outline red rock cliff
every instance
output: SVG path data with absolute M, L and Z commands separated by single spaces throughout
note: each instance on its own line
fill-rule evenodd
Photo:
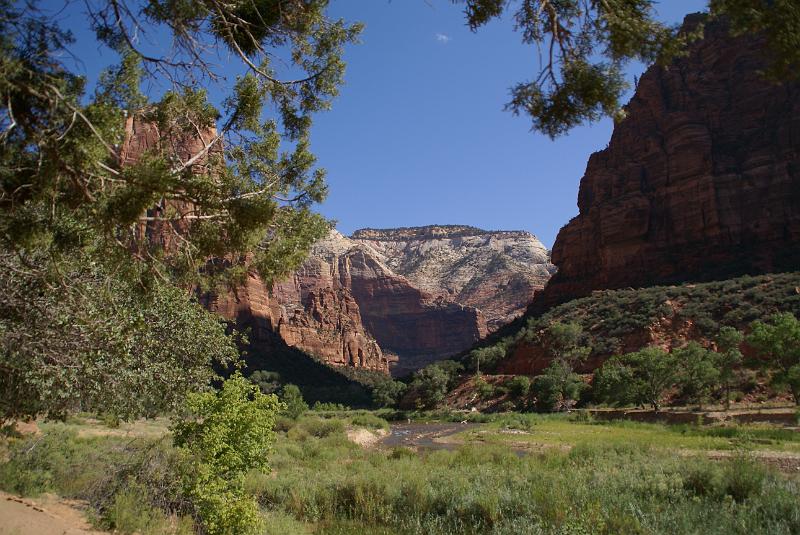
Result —
M 255 273 L 250 273 L 242 286 L 222 295 L 205 295 L 200 298 L 207 307 L 242 327 L 250 329 L 249 341 L 262 349 L 272 347 L 275 334 L 279 335 L 287 345 L 298 348 L 332 365 L 364 368 L 388 373 L 388 360 L 374 339 L 364 330 L 358 305 L 347 288 L 335 288 L 323 282 L 310 285 L 300 274 L 275 286 L 272 293 Z M 217 135 L 213 129 L 203 132 L 202 137 L 160 132 L 156 124 L 135 114 L 126 121 L 126 137 L 120 151 L 121 165 L 131 165 L 147 151 L 167 151 L 184 163 L 203 152 Z M 153 246 L 171 249 L 180 234 L 187 232 L 186 224 L 156 221 L 149 221 L 140 226 L 138 235 Z M 207 158 L 201 156 L 193 165 L 193 172 L 203 173 L 212 172 L 206 167 Z M 191 211 L 189 203 L 170 202 L 170 208 L 185 212 Z M 148 216 L 158 216 L 167 206 L 158 206 L 148 211 Z M 221 150 L 221 143 L 216 142 L 208 152 Z
M 282 302 L 302 300 L 308 292 L 330 289 L 345 292 L 353 297 L 359 308 L 364 328 L 378 343 L 383 350 L 397 356 L 392 372 L 398 374 L 416 369 L 436 360 L 450 356 L 468 347 L 487 333 L 486 322 L 481 312 L 474 308 L 449 302 L 416 287 L 406 278 L 393 272 L 380 258 L 379 254 L 368 245 L 346 238 L 335 230 L 313 247 L 309 258 L 294 276 L 298 293 L 286 292 L 283 284 L 276 287 L 275 293 Z
M 687 57 L 680 58 L 667 68 L 651 67 L 642 77 L 627 110 L 629 117 L 616 126 L 608 148 L 592 155 L 581 183 L 578 199 L 580 214 L 560 230 L 551 256 L 559 271 L 531 307 L 532 311 L 590 293 L 594 289 L 636 287 L 690 280 L 705 280 L 743 274 L 800 268 L 800 83 L 775 84 L 758 74 L 766 64 L 763 42 L 751 36 L 730 37 L 724 22 L 713 22 L 706 26 L 705 38 L 693 44 Z M 699 16 L 689 16 L 686 24 L 695 24 Z

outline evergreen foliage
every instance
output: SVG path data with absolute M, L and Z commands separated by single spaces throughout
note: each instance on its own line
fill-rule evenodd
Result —
M 702 35 L 703 25 L 685 32 L 656 20 L 655 0 L 452 0 L 464 5 L 466 20 L 473 31 L 506 14 L 511 15 L 524 44 L 536 46 L 540 63 L 538 72 L 532 80 L 519 83 L 511 88 L 511 99 L 505 108 L 513 113 L 530 117 L 533 129 L 554 138 L 583 123 L 595 121 L 604 116 L 622 120 L 625 116 L 620 100 L 630 86 L 624 74 L 626 65 L 632 61 L 668 65 L 673 59 L 685 53 L 688 44 Z M 800 13 L 794 0 L 709 0 L 709 14 L 712 19 L 723 17 L 729 20 L 734 34 L 761 33 L 767 36 L 771 75 L 777 79 L 796 79 L 800 60 Z
M 36 2 L 0 1 L 0 205 L 0 283 L 6 296 L 0 331 L 0 383 L 4 386 L 1 418 L 58 415 L 80 402 L 89 409 L 99 404 L 126 417 L 169 405 L 188 391 L 206 385 L 211 376 L 199 367 L 232 362 L 232 339 L 192 301 L 190 288 L 215 289 L 217 284 L 240 282 L 247 269 L 256 269 L 268 284 L 300 265 L 310 245 L 327 231 L 329 224 L 311 210 L 325 195 L 324 175 L 309 148 L 312 115 L 329 107 L 343 79 L 342 46 L 355 41 L 361 27 L 325 17 L 327 0 L 261 1 L 247 5 L 213 0 L 194 2 L 116 0 L 85 4 L 87 19 L 99 42 L 118 54 L 120 63 L 103 72 L 92 95 L 86 92 L 87 80 L 76 74 L 68 57 L 72 34 Z M 126 121 L 133 118 L 157 126 L 162 141 L 135 161 L 121 161 Z M 249 71 L 237 80 L 227 81 L 216 68 L 213 55 L 233 54 Z M 158 32 L 171 37 L 171 46 L 150 53 L 139 35 Z M 225 97 L 218 110 L 208 101 L 206 88 L 214 85 Z M 149 238 L 160 233 L 171 235 L 171 247 Z M 165 87 L 162 94 L 145 95 L 140 87 Z M 198 153 L 186 154 L 174 147 L 199 145 Z M 282 79 L 285 72 L 305 72 L 300 78 Z M 173 342 L 165 341 L 167 324 L 172 327 Z M 169 393 L 153 403 L 159 389 Z

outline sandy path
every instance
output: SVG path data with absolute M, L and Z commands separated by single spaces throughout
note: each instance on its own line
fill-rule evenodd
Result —
M 92 530 L 81 511 L 77 508 L 77 504 L 59 498 L 53 495 L 46 495 L 36 499 L 22 498 L 0 492 L 0 535 L 83 535 L 90 534 L 99 535 L 106 532 Z

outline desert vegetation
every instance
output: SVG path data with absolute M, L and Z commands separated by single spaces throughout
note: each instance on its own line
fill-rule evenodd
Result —
M 599 422 L 573 415 L 505 414 L 482 418 L 487 422 L 452 437 L 452 449 L 418 452 L 405 448 L 365 448 L 348 439 L 347 430 L 364 429 L 372 433 L 389 425 L 373 412 L 319 411 L 278 422 L 268 467 L 260 460 L 249 465 L 247 471 L 234 470 L 233 479 L 224 484 L 236 498 L 219 511 L 235 506 L 257 515 L 258 533 L 278 534 L 413 533 L 687 533 L 795 533 L 798 529 L 798 477 L 772 468 L 758 456 L 768 450 L 784 456 L 800 453 L 797 433 L 776 428 L 752 426 L 670 426 L 624 422 Z M 208 442 L 233 446 L 235 439 L 216 443 L 217 421 L 204 428 L 196 455 L 187 465 L 185 446 L 180 446 L 186 429 L 171 436 L 166 419 L 129 425 L 125 436 L 99 422 L 75 416 L 64 423 L 41 423 L 41 434 L 13 439 L 7 444 L 9 461 L 0 467 L 0 488 L 26 496 L 49 491 L 87 501 L 95 524 L 122 533 L 193 533 L 198 526 L 209 533 L 243 533 L 242 516 L 204 516 L 205 507 L 218 507 L 186 485 L 208 474 L 202 467 L 209 457 Z M 247 457 L 220 455 L 210 462 L 247 461 Z M 237 422 L 269 422 L 243 415 L 258 413 L 245 411 Z M 710 461 L 714 452 L 726 453 Z
M 491 374 L 521 346 L 538 348 L 548 364 L 543 371 L 532 378 L 529 394 L 514 396 L 517 407 L 533 407 L 543 410 L 563 410 L 579 402 L 623 406 L 649 405 L 658 410 L 665 400 L 701 407 L 707 402 L 719 402 L 729 407 L 732 396 L 741 399 L 743 392 L 761 385 L 773 395 L 787 394 L 796 402 L 800 339 L 797 316 L 800 312 L 800 296 L 797 292 L 798 274 L 790 273 L 757 277 L 743 277 L 726 281 L 678 286 L 596 292 L 590 297 L 576 300 L 557 307 L 541 316 L 518 323 L 513 335 L 502 333 L 487 345 L 472 350 L 462 359 L 467 372 Z M 626 341 L 650 327 L 663 334 L 663 343 L 625 352 L 620 351 Z M 599 365 L 593 376 L 581 371 L 582 364 L 590 357 Z M 508 396 L 505 387 L 499 393 Z

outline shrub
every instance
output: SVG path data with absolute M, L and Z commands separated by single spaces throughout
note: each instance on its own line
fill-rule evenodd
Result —
M 362 427 L 374 429 L 389 429 L 389 425 L 387 421 L 377 416 L 367 413 L 354 415 L 350 420 L 352 425 Z
M 727 464 L 724 474 L 725 493 L 738 502 L 742 502 L 761 493 L 766 475 L 764 467 L 753 460 L 743 457 L 737 457 Z
M 190 497 L 207 533 L 211 535 L 257 534 L 262 527 L 259 512 L 256 502 L 244 494 L 245 473 L 253 469 L 264 471 L 268 469 L 267 457 L 274 441 L 274 424 L 276 415 L 281 406 L 274 395 L 265 395 L 253 384 L 237 374 L 224 382 L 220 391 L 192 394 L 187 399 L 183 412 L 176 417 L 173 426 L 175 444 L 183 454 L 182 483 L 185 494 Z
M 480 398 L 485 400 L 490 399 L 495 396 L 495 388 L 492 384 L 488 382 L 482 377 L 477 377 L 475 380 L 474 385 L 477 393 Z
M 516 397 L 526 397 L 529 393 L 531 385 L 531 381 L 528 377 L 524 376 L 515 376 L 510 380 L 506 383 L 510 393 Z
M 296 385 L 288 384 L 282 388 L 281 395 L 281 400 L 284 406 L 282 414 L 292 419 L 296 419 L 309 409 L 308 405 L 303 398 L 301 391 Z
M 252 383 L 259 387 L 262 393 L 267 394 L 276 393 L 280 388 L 281 377 L 279 373 L 273 371 L 261 370 L 255 370 L 248 378 Z
M 344 424 L 341 420 L 335 419 L 326 419 L 315 417 L 305 417 L 298 422 L 296 429 L 301 430 L 309 436 L 313 436 L 317 438 L 323 438 L 335 434 L 344 432 Z

